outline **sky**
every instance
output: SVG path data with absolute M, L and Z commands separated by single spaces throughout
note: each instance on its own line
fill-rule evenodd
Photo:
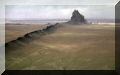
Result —
M 70 13 L 72 12 L 66 12 L 69 13 L 69 14 L 65 15 L 65 13 L 59 13 L 59 11 L 61 11 L 65 10 L 68 11 L 74 11 L 72 10 L 73 8 L 70 9 L 70 8 L 66 10 L 64 6 L 63 9 L 58 6 L 57 7 L 61 8 L 59 9 L 55 9 L 54 10 L 54 6 L 52 7 L 45 7 L 41 9 L 42 4 L 43 5 L 58 5 L 62 6 L 67 5 L 79 5 L 83 6 L 81 5 L 85 6 L 89 5 L 90 6 L 95 6 L 91 8 L 90 7 L 86 7 L 84 11 L 83 9 L 85 8 L 78 7 L 81 9 L 79 10 L 81 14 L 82 13 L 86 15 L 84 16 L 87 18 L 92 18 L 91 14 L 92 15 L 93 15 L 97 16 L 95 18 L 99 17 L 100 18 L 114 18 L 114 8 L 116 4 L 117 4 L 119 0 L 0 0 L 0 20 L 3 19 L 4 21 L 5 16 L 7 17 L 5 18 L 12 18 L 9 16 L 12 16 L 14 20 L 16 17 L 16 19 L 20 18 L 18 19 L 22 19 L 23 16 L 24 19 L 27 18 L 25 19 L 30 18 L 36 18 L 38 17 L 34 17 L 37 16 L 38 15 L 32 13 L 37 13 L 40 17 L 39 16 L 39 20 L 41 16 L 40 15 L 42 10 L 42 13 L 44 13 L 44 11 L 51 11 L 49 9 L 51 8 L 52 9 L 51 12 L 49 12 L 50 15 L 47 15 L 50 16 L 54 16 L 52 15 L 50 14 L 54 14 L 55 12 L 56 14 L 56 19 L 57 17 L 58 19 L 58 15 L 57 14 L 58 14 L 62 16 L 61 17 L 62 19 L 64 15 L 65 17 L 63 18 L 69 18 L 70 16 Z M 99 7 L 95 7 L 98 6 L 99 6 L 100 4 L 101 8 Z M 39 12 L 38 14 L 36 11 L 36 10 Z M 18 12 L 20 16 L 17 15 Z M 26 12 L 28 16 L 26 17 Z M 111 6 L 112 7 L 107 7 L 107 6 Z M 7 9 L 7 12 L 4 11 Z M 56 13 L 56 11 L 58 10 L 58 12 Z M 28 8 L 29 10 L 29 13 L 28 10 L 27 12 Z M 32 11 L 30 11 L 30 10 L 34 10 Z M 15 10 L 16 12 L 16 13 L 14 12 Z M 5 14 L 6 13 L 8 14 L 5 15 Z M 103 15 L 103 16 L 100 15 L 104 14 Z M 36 15 L 34 16 L 32 16 L 32 15 Z M 15 6 L 10 6 L 13 5 Z M 40 5 L 41 5 L 41 6 L 37 6 Z M 88 12 L 90 13 L 85 13 Z M 53 18 L 55 18 L 55 17 L 52 17 Z M 23 13 L 24 11 L 25 13 Z M 69 15 L 69 17 L 67 16 Z M 50 19 L 51 17 L 49 17 Z M 21 6 L 18 6 L 19 5 Z
M 72 12 L 76 9 L 88 19 L 114 19 L 115 14 L 114 11 L 114 6 L 110 5 L 7 5 L 5 8 L 5 13 L 6 19 L 19 20 L 35 19 L 70 19 L 71 15 L 72 17 Z

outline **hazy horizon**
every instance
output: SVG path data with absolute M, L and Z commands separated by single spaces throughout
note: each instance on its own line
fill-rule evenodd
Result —
M 96 5 L 7 5 L 5 11 L 6 9 L 5 15 L 6 20 L 39 20 L 54 19 L 70 19 L 72 15 L 72 12 L 76 9 L 83 15 L 84 15 L 86 19 L 114 19 L 115 15 L 114 8 L 114 6 L 108 5 L 110 6 L 106 5 L 108 6 L 102 5 L 104 6 L 98 5 L 94 6 Z

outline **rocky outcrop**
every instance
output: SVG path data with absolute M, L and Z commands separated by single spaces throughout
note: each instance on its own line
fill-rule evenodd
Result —
M 19 37 L 16 39 L 6 43 L 5 42 L 6 52 L 8 52 L 8 50 L 6 49 L 13 48 L 14 48 L 22 46 L 27 43 L 29 43 L 34 40 L 38 38 L 39 39 L 44 35 L 46 35 L 54 32 L 60 25 L 57 23 L 54 25 L 50 25 L 45 28 L 45 29 L 33 31 L 33 32 L 28 33 L 21 37 Z
M 86 23 L 86 21 L 83 15 L 79 13 L 79 11 L 78 10 L 74 10 L 72 14 L 71 20 L 67 23 L 76 24 L 82 24 Z

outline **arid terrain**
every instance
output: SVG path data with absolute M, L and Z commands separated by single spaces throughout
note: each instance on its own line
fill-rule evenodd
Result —
M 5 27 L 5 34 L 6 38 L 5 36 L 5 42 L 7 42 L 17 39 L 17 38 L 22 36 L 28 33 L 33 31 L 42 29 L 46 27 L 47 25 L 40 24 L 42 25 L 38 24 L 40 25 L 34 24 L 27 24 L 29 25 L 25 24 L 21 24 L 23 25 L 17 24 L 6 24 Z
M 30 42 L 23 42 L 17 41 L 20 43 L 12 44 L 12 48 L 6 46 L 6 69 L 24 70 L 114 70 L 115 68 L 115 25 L 109 24 L 103 24 L 75 25 L 63 24 L 59 24 L 59 26 L 52 32 L 45 35 L 40 36 L 33 40 L 32 41 L 32 38 Z M 38 25 L 34 26 L 10 26 L 12 27 L 6 26 L 6 44 L 7 42 L 7 41 L 12 40 L 18 37 L 19 36 L 26 34 L 26 33 L 41 29 L 42 28 Z

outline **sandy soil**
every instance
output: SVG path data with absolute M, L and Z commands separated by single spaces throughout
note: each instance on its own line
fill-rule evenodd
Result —
M 36 30 L 40 30 L 46 27 L 47 25 L 48 24 L 44 25 L 43 24 L 35 25 L 23 25 L 25 24 L 21 25 L 14 24 L 12 25 L 13 24 L 9 24 L 5 26 L 5 42 L 9 42 L 9 41 L 19 38 L 17 37 L 22 37 L 24 35 L 28 33 Z
M 15 69 L 28 70 L 32 69 L 37 70 L 42 70 L 40 69 L 49 70 L 53 69 L 56 70 L 56 69 L 63 70 L 106 70 L 114 70 L 115 68 L 115 25 L 107 25 L 109 24 L 98 25 L 94 24 L 96 25 L 63 25 L 60 27 L 54 32 L 50 34 L 46 35 L 41 38 L 33 40 L 29 43 L 25 44 L 27 43 L 21 44 L 24 45 L 20 47 L 16 47 L 12 49 L 6 49 L 10 51 L 10 52 L 6 54 L 6 69 Z

